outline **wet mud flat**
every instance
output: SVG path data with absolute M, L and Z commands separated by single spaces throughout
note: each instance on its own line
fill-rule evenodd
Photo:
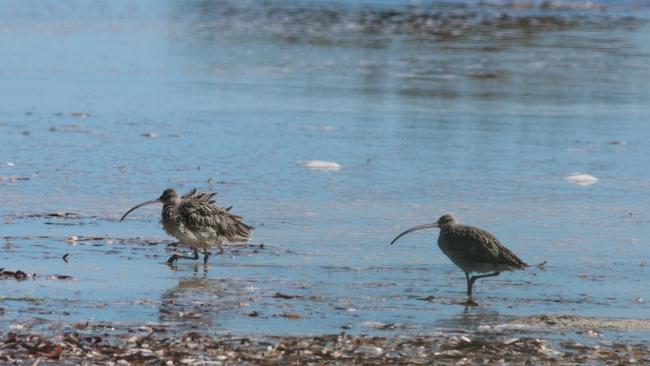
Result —
M 650 335 L 647 295 L 647 172 L 637 168 L 649 164 L 647 137 L 648 5 L 570 1 L 437 2 L 416 7 L 389 0 L 383 6 L 293 5 L 288 2 L 226 2 L 150 2 L 138 10 L 125 0 L 94 7 L 47 1 L 42 14 L 27 3 L 2 8 L 0 38 L 12 46 L 0 68 L 5 77 L 0 125 L 0 218 L 0 364 L 430 364 L 649 364 Z M 128 207 L 167 188 L 218 190 L 220 204 L 231 205 L 257 228 L 252 244 L 228 247 L 224 256 L 211 256 L 209 266 L 185 260 L 170 268 L 164 262 L 177 250 L 158 224 L 159 211 L 144 211 L 122 223 L 117 222 Z M 548 270 L 509 273 L 478 284 L 479 307 L 464 310 L 464 275 L 435 247 L 435 236 L 415 237 L 393 249 L 387 243 L 400 229 L 446 212 L 458 214 L 465 223 L 487 227 L 531 264 L 549 260 Z
M 166 325 L 127 326 L 109 323 L 87 324 L 69 325 L 69 331 L 55 333 L 48 336 L 23 332 L 0 333 L 0 362 L 14 364 L 62 364 L 66 365 L 81 364 L 91 365 L 116 364 L 167 365 L 290 364 L 427 364 L 434 363 L 442 365 L 477 364 L 539 364 L 544 365 L 567 364 L 645 364 L 650 362 L 650 349 L 647 344 L 631 344 L 604 342 L 582 343 L 570 340 L 552 340 L 529 335 L 517 336 L 506 333 L 498 335 L 471 334 L 425 336 L 415 335 L 377 336 L 340 334 L 311 336 L 270 336 L 255 338 L 232 336 L 211 336 L 190 331 L 179 335 Z
M 163 263 L 174 251 L 183 251 L 171 239 L 153 234 L 158 230 L 153 219 L 135 220 L 126 229 L 113 218 L 69 213 L 48 213 L 6 217 L 6 231 L 36 225 L 32 235 L 14 234 L 2 236 L 5 250 L 1 257 L 6 268 L 0 269 L 0 364 L 285 364 L 348 364 L 352 363 L 375 364 L 479 364 L 490 363 L 533 364 L 598 364 L 650 362 L 650 323 L 642 314 L 645 302 L 603 298 L 599 295 L 568 297 L 553 292 L 554 284 L 538 290 L 540 276 L 549 281 L 548 274 L 538 271 L 515 280 L 506 278 L 513 293 L 490 294 L 495 282 L 482 283 L 480 307 L 468 308 L 458 305 L 463 296 L 456 283 L 458 272 L 448 266 L 339 266 L 323 263 L 309 265 L 312 254 L 308 248 L 258 242 L 227 246 L 225 256 L 214 255 L 208 267 L 189 260 L 170 267 Z M 584 316 L 588 308 L 604 309 L 602 317 Z M 141 230 L 149 235 L 140 238 L 127 232 Z M 616 319 L 617 308 L 633 310 Z M 550 315 L 559 312 L 572 312 L 580 315 Z M 579 275 L 577 281 L 591 281 Z M 106 227 L 108 235 L 97 229 Z

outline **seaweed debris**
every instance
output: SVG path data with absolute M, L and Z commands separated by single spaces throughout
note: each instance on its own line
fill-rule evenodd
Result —
M 344 333 L 333 335 L 274 337 L 255 339 L 229 336 L 213 337 L 193 332 L 171 336 L 162 329 L 151 329 L 144 333 L 135 328 L 121 334 L 111 334 L 100 332 L 93 334 L 77 331 L 48 336 L 10 332 L 0 337 L 0 363 L 45 363 L 54 362 L 65 365 L 77 364 L 96 365 L 109 363 L 154 365 L 163 364 L 292 364 L 300 363 L 331 364 L 402 364 L 435 363 L 441 365 L 474 364 L 554 364 L 597 363 L 620 364 L 650 362 L 650 351 L 646 345 L 604 344 L 587 345 L 574 342 L 562 342 L 555 344 L 549 341 L 533 337 L 513 338 L 490 338 L 467 336 L 454 336 L 444 337 L 422 336 L 371 337 L 364 335 L 351 336 Z

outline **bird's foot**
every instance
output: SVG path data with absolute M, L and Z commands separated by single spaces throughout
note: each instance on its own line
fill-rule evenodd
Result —
M 185 259 L 198 260 L 199 258 L 198 252 L 195 249 L 192 256 L 187 255 L 183 255 L 176 253 L 174 254 L 167 260 L 167 264 L 170 265 L 174 264 L 178 259 Z
M 178 255 L 177 254 L 173 254 L 167 261 L 166 263 L 169 265 L 173 265 L 178 259 Z
M 470 298 L 465 301 L 465 302 L 459 304 L 469 307 L 469 306 L 474 307 L 479 306 L 479 304 L 472 299 Z

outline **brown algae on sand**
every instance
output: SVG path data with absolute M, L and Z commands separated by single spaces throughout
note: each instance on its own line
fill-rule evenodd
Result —
M 619 319 L 609 318 L 587 317 L 568 315 L 535 315 L 519 318 L 515 323 L 539 327 L 563 328 L 570 329 L 599 329 L 622 330 L 650 330 L 650 320 L 642 319 Z
M 78 364 L 97 365 L 109 363 L 156 364 L 197 364 L 214 362 L 230 364 L 281 364 L 306 363 L 329 364 L 408 364 L 431 363 L 442 365 L 473 364 L 564 364 L 639 363 L 650 362 L 650 351 L 646 345 L 599 344 L 587 345 L 574 342 L 561 342 L 557 345 L 547 340 L 531 337 L 514 338 L 484 337 L 470 335 L 450 336 L 397 336 L 387 337 L 339 334 L 335 335 L 268 337 L 254 338 L 226 336 L 215 337 L 192 332 L 176 335 L 169 333 L 170 329 L 163 326 L 149 327 L 124 327 L 117 324 L 84 324 L 72 331 L 48 336 L 31 334 L 18 331 L 4 334 L 0 337 L 0 362 L 25 363 L 44 362 L 56 362 L 60 364 Z

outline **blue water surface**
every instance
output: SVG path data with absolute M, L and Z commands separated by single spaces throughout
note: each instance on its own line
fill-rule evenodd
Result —
M 351 4 L 337 1 L 152 1 L 70 2 L 48 1 L 0 2 L 0 209 L 1 267 L 38 274 L 28 281 L 2 280 L 0 330 L 34 317 L 67 323 L 83 321 L 167 322 L 217 333 L 291 334 L 375 331 L 379 324 L 398 324 L 397 332 L 429 333 L 450 328 L 471 328 L 536 313 L 647 319 L 650 217 L 648 213 L 650 112 L 650 8 L 643 2 L 627 1 L 596 4 L 568 1 L 549 8 L 549 2 L 409 2 L 384 0 Z M 209 268 L 182 261 L 174 271 L 164 265 L 171 239 L 160 230 L 158 206 L 140 210 L 119 224 L 119 217 L 134 204 L 159 196 L 165 187 L 219 191 L 218 201 L 256 227 L 252 243 L 266 248 L 243 247 L 212 258 Z M 486 228 L 529 263 L 548 261 L 545 271 L 534 269 L 479 281 L 474 292 L 482 306 L 468 313 L 456 303 L 464 300 L 464 275 L 436 248 L 436 231 L 414 233 L 389 247 L 390 239 L 406 228 L 436 220 L 443 213 L 452 213 L 465 223 Z M 314 159 L 340 163 L 340 171 L 308 170 L 302 165 Z M 572 174 L 590 174 L 599 181 L 583 187 L 566 181 Z M 46 216 L 54 211 L 76 213 L 68 219 Z M 277 292 L 305 297 L 288 300 L 274 297 Z M 71 275 L 72 281 L 52 279 L 53 274 Z M 60 259 L 69 252 L 69 264 Z

